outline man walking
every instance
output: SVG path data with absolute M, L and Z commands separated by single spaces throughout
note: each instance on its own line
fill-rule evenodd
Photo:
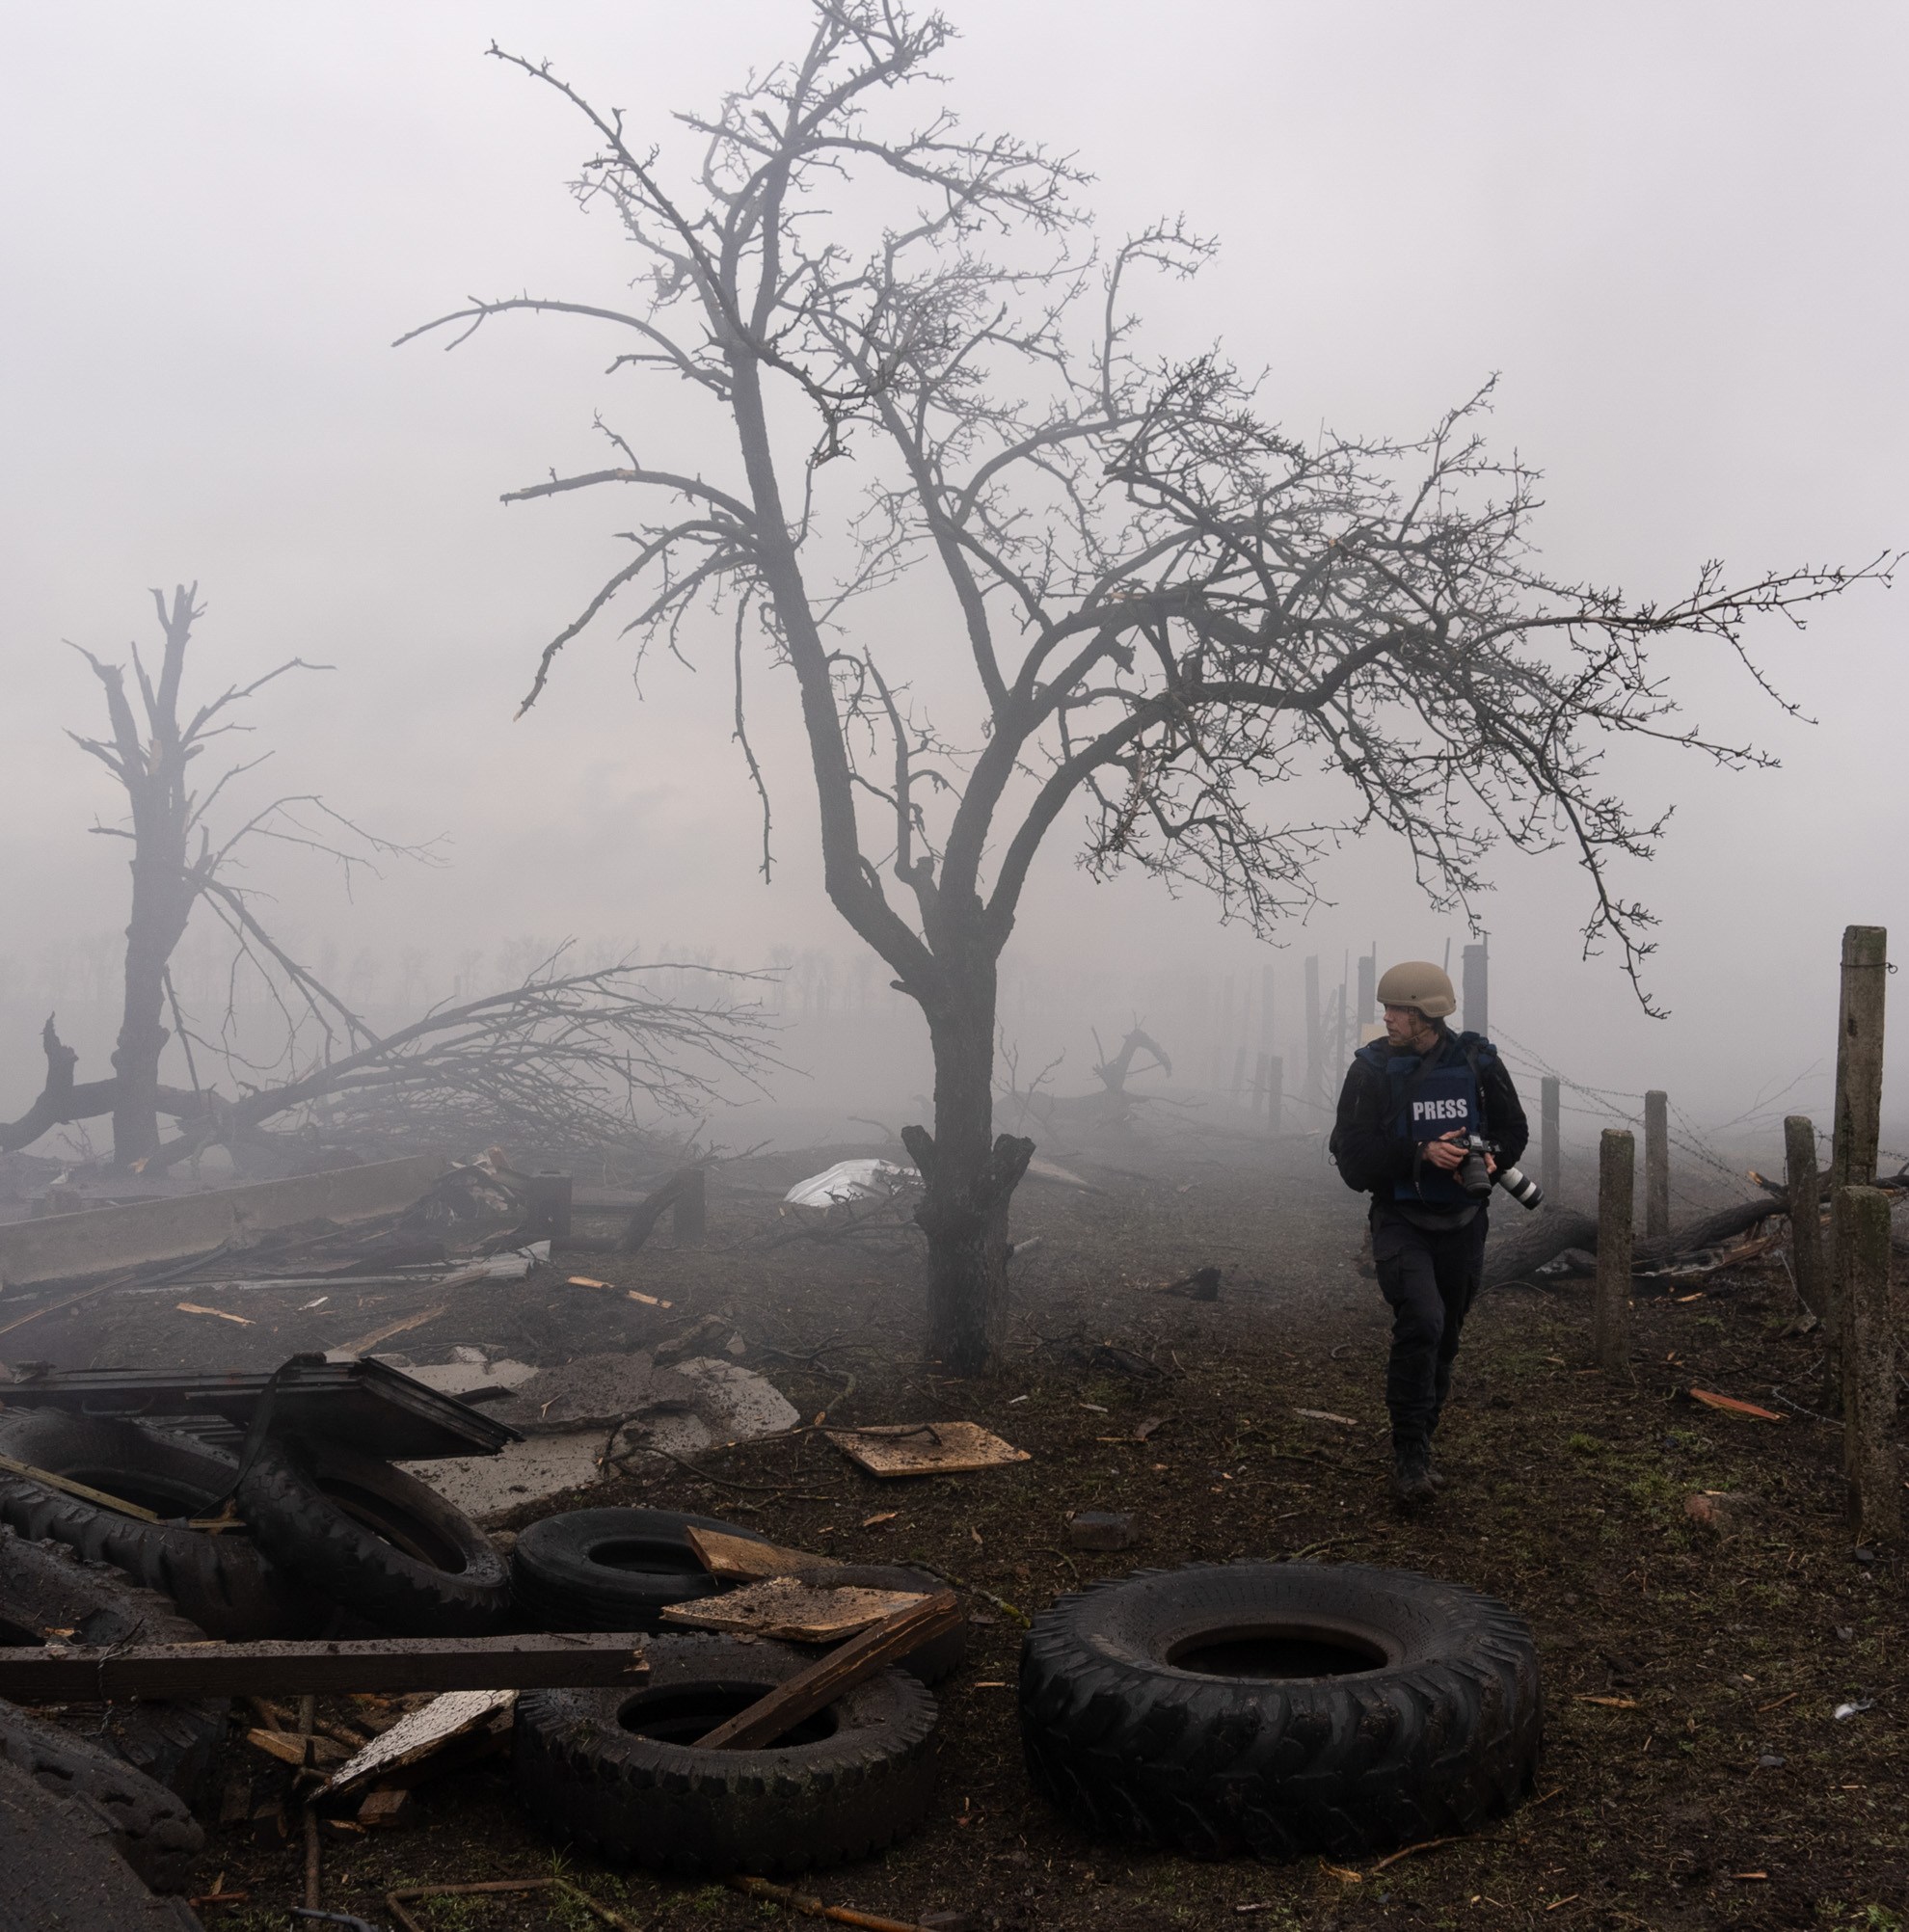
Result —
M 1393 1494 L 1410 1505 L 1430 1502 L 1445 1480 L 1431 1462 L 1431 1440 L 1449 1390 L 1462 1327 L 1481 1284 L 1491 1186 L 1474 1165 L 1462 1178 L 1470 1135 L 1489 1140 L 1496 1152 L 1483 1157 L 1486 1173 L 1517 1163 L 1528 1140 L 1527 1122 L 1511 1078 L 1492 1043 L 1475 1033 L 1455 1033 L 1444 1022 L 1457 1006 L 1449 977 L 1435 964 L 1413 961 L 1392 966 L 1378 982 L 1386 1033 L 1356 1053 L 1340 1096 L 1331 1147 L 1347 1186 L 1373 1194 L 1370 1221 L 1374 1264 L 1395 1324 L 1385 1386 L 1394 1448 Z

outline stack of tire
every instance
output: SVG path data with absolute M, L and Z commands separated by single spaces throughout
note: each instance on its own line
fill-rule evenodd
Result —
M 112 1564 L 142 1587 L 161 1592 L 206 1635 L 230 1642 L 311 1636 L 343 1608 L 379 1631 L 396 1635 L 482 1635 L 510 1627 L 510 1585 L 505 1558 L 475 1524 L 417 1479 L 379 1459 L 332 1441 L 268 1437 L 242 1468 L 236 1456 L 193 1436 L 126 1421 L 28 1409 L 0 1418 L 0 1455 L 148 1509 L 165 1520 L 149 1523 L 18 1475 L 0 1475 L 0 1519 L 30 1539 L 54 1539 L 89 1560 Z M 216 1515 L 230 1499 L 251 1534 L 237 1536 L 189 1525 Z
M 59 1638 L 87 1645 L 307 1638 L 351 1613 L 362 1626 L 395 1634 L 483 1634 L 511 1626 L 510 1587 L 505 1558 L 479 1529 L 421 1483 L 379 1460 L 329 1442 L 268 1439 L 247 1462 L 187 1433 L 123 1421 L 24 1409 L 0 1415 L 0 1456 L 150 1512 L 151 1521 L 13 1471 L 0 1473 L 0 1640 L 18 1645 Z M 0 1932 L 66 1922 L 99 1928 L 198 1922 L 177 1900 L 155 1901 L 149 1892 L 182 1890 L 204 1837 L 192 1812 L 226 1724 L 224 1702 L 67 1709 L 62 1726 L 0 1704 Z M 194 1526 L 217 1516 L 233 1501 L 249 1534 Z M 101 1836 L 123 1859 L 123 1868 L 97 1856 Z
M 665 1629 L 646 1642 L 649 1676 L 640 1690 L 528 1691 L 517 1703 L 514 1774 L 521 1802 L 557 1837 L 610 1858 L 682 1875 L 798 1871 L 871 1856 L 921 1822 L 932 1796 L 938 1708 L 928 1687 L 960 1662 L 966 1637 L 958 1628 L 866 1681 L 766 1749 L 700 1750 L 697 1739 L 812 1663 L 815 1653 L 798 1646 Z M 511 1557 L 519 1611 L 547 1629 L 657 1630 L 664 1608 L 718 1590 L 689 1543 L 689 1527 L 766 1541 L 737 1524 L 661 1511 L 603 1509 L 554 1515 L 522 1532 Z M 918 1593 L 939 1587 L 933 1576 L 905 1567 L 838 1567 L 804 1578 L 819 1583 Z
M 718 1590 L 686 1536 L 692 1526 L 763 1541 L 739 1524 L 654 1510 L 588 1510 L 551 1516 L 524 1531 L 508 1561 L 488 1535 L 421 1481 L 336 1440 L 270 1436 L 241 1460 L 182 1431 L 32 1409 L 0 1415 L 0 1455 L 153 1512 L 150 1522 L 22 1476 L 0 1473 L 0 1522 L 43 1547 L 60 1544 L 95 1581 L 115 1575 L 123 1594 L 157 1593 L 191 1633 L 242 1642 L 364 1628 L 399 1636 L 481 1636 L 517 1628 L 652 1631 L 641 1690 L 527 1692 L 517 1704 L 514 1752 L 522 1799 L 555 1834 L 611 1856 L 684 1874 L 803 1869 L 870 1854 L 918 1822 L 929 1803 L 938 1711 L 928 1687 L 959 1662 L 966 1637 L 958 1629 L 852 1690 L 822 1713 L 762 1751 L 704 1752 L 694 1740 L 806 1666 L 816 1653 L 793 1646 L 660 1629 L 664 1608 Z M 934 1578 L 904 1567 L 839 1568 L 824 1572 L 829 1582 L 906 1592 L 936 1588 Z M 42 1629 L 53 1625 L 0 1591 L 0 1620 Z M 249 1535 L 200 1527 L 231 1503 Z M 182 1757 L 169 1784 L 190 1802 L 192 1772 Z
M 97 1932 L 199 1924 L 181 1901 L 152 1896 L 184 1890 L 204 1838 L 192 1811 L 225 1726 L 225 1704 L 208 1702 L 64 1707 L 62 1725 L 8 1704 L 0 1704 L 0 1932 L 39 1932 L 49 1925 L 84 1925 Z M 11 1646 L 42 1643 L 57 1634 L 91 1644 L 191 1642 L 202 1634 L 157 1593 L 137 1588 L 112 1566 L 87 1562 L 54 1542 L 36 1543 L 0 1527 L 0 1640 Z

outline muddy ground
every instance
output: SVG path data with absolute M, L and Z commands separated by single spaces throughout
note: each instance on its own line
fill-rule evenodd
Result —
M 1433 1510 L 1404 1515 L 1385 1491 L 1384 1304 L 1357 1263 L 1361 1211 L 1309 1140 L 1278 1144 L 1186 1133 L 1063 1152 L 1100 1193 L 1030 1183 L 1016 1205 L 1016 1236 L 1042 1238 L 1020 1270 L 1013 1347 L 998 1378 L 964 1383 L 921 1361 L 918 1271 L 909 1239 L 816 1244 L 774 1208 L 783 1188 L 848 1149 L 754 1159 L 721 1170 L 706 1248 L 677 1250 L 664 1230 L 635 1258 L 590 1261 L 586 1272 L 671 1300 L 665 1312 L 544 1276 L 459 1293 L 449 1311 L 390 1344 L 422 1362 L 477 1343 L 536 1362 L 656 1342 L 713 1313 L 804 1411 L 851 1422 L 974 1418 L 1031 1452 L 1028 1463 L 981 1474 L 885 1485 L 859 1473 L 815 1434 L 708 1458 L 706 1476 L 656 1462 L 576 1499 L 718 1513 L 839 1558 L 923 1561 L 973 1592 L 970 1661 L 944 1684 L 940 1797 L 927 1828 L 880 1860 L 800 1882 L 831 1902 L 903 1919 L 954 1909 L 976 1930 L 1221 1926 L 1901 1927 L 1909 1888 L 1905 1616 L 1898 1552 L 1855 1550 L 1843 1523 L 1838 1432 L 1798 1412 L 1777 1425 L 1691 1405 L 1691 1383 L 1773 1407 L 1771 1388 L 1809 1406 L 1814 1344 L 1783 1331 L 1794 1306 L 1781 1265 L 1754 1266 L 1638 1299 L 1632 1376 L 1616 1384 L 1591 1367 L 1584 1283 L 1496 1290 L 1473 1315 L 1440 1450 L 1454 1486 Z M 1242 1557 L 1386 1563 L 1462 1581 L 1505 1598 L 1535 1625 L 1546 1674 L 1546 1750 L 1532 1801 L 1478 1837 L 1359 1866 L 1201 1865 L 1089 1839 L 1033 1796 L 1020 1764 L 1012 1686 L 1022 1623 L 1060 1595 L 1101 1574 Z M 515 1809 L 500 1763 L 421 1787 L 403 1825 L 370 1836 L 326 1829 L 324 1905 L 389 1927 L 390 1888 L 563 1874 L 638 1926 L 724 1932 L 784 1916 L 720 1888 L 666 1884 L 553 1851 Z M 360 1291 L 302 1313 L 309 1293 L 119 1295 L 68 1320 L 49 1316 L 16 1352 L 66 1363 L 276 1362 L 294 1347 L 329 1347 L 435 1301 L 427 1288 Z M 235 1742 L 221 1783 L 250 1778 L 252 1821 L 213 1828 L 200 1890 L 249 1893 L 207 1923 L 276 1929 L 302 1894 L 297 1823 L 273 1814 L 291 1774 Z M 412 1905 L 422 1925 L 476 1931 L 593 1923 L 574 1901 L 536 1895 Z M 1068 1547 L 1070 1511 L 1133 1509 L 1144 1532 L 1136 1550 L 1096 1556 Z M 1691 1521 L 1684 1501 L 1702 1490 L 1745 1496 L 1748 1525 L 1726 1536 Z M 1221 1301 L 1201 1304 L 1162 1291 L 1204 1263 L 1224 1269 Z M 248 1328 L 177 1312 L 182 1298 L 244 1312 Z

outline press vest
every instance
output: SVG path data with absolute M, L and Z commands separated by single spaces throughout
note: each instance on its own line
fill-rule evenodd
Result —
M 1358 1057 L 1385 1077 L 1389 1091 L 1389 1115 L 1392 1133 L 1403 1140 L 1423 1144 L 1453 1132 L 1486 1134 L 1478 1081 L 1470 1061 L 1492 1055 L 1491 1044 L 1475 1034 L 1452 1035 L 1432 1051 L 1442 1058 L 1454 1044 L 1462 1050 L 1445 1064 L 1441 1059 L 1422 1073 L 1420 1055 L 1392 1055 L 1388 1043 L 1380 1039 L 1358 1050 Z M 1439 1209 L 1473 1208 L 1478 1204 L 1451 1174 L 1421 1159 L 1414 1163 L 1414 1174 L 1393 1182 L 1392 1199 Z

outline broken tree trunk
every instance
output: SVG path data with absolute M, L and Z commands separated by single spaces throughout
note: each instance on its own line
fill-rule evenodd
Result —
M 994 1053 L 994 969 L 992 959 L 977 965 L 964 990 L 970 997 L 959 1010 L 936 1009 L 928 1012 L 935 1065 L 935 1132 L 914 1125 L 902 1129 L 902 1140 L 922 1176 L 925 1190 L 913 1217 L 928 1238 L 928 1355 L 958 1375 L 985 1374 L 1006 1338 L 1008 1299 L 1008 1217 L 1011 1198 L 1035 1150 L 1033 1140 L 1006 1134 L 992 1140 L 992 1076 Z
M 699 1166 L 679 1170 L 643 1199 L 632 1213 L 619 1236 L 612 1242 L 570 1235 L 562 1245 L 571 1251 L 634 1253 L 644 1246 L 664 1213 L 674 1209 L 673 1227 L 680 1245 L 696 1245 L 703 1240 L 706 1227 L 706 1169 Z
M 1488 1287 L 1522 1279 L 1569 1248 L 1597 1252 L 1599 1221 L 1592 1216 L 1547 1206 L 1488 1245 L 1484 1281 Z M 1789 1213 L 1788 1192 L 1773 1190 L 1715 1211 L 1673 1231 L 1666 1240 L 1633 1242 L 1632 1271 L 1647 1273 L 1742 1234 L 1763 1221 Z M 1828 1187 L 1828 1176 L 1821 1176 L 1817 1188 L 1819 1201 Z M 1895 1188 L 1905 1177 L 1893 1175 L 1884 1185 Z

